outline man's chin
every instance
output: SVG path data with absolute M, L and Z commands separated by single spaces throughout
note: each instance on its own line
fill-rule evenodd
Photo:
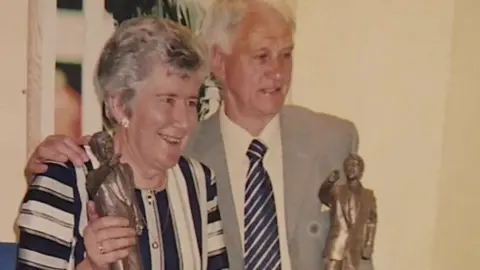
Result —
M 273 117 L 278 114 L 282 110 L 283 106 L 283 103 L 277 103 L 273 104 L 265 104 L 265 106 L 261 107 L 260 110 L 261 114 L 268 117 Z

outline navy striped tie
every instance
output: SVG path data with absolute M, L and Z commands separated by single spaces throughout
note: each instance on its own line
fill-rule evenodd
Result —
M 245 270 L 252 270 L 256 269 L 267 270 L 277 270 L 281 269 L 280 256 L 280 250 L 278 228 L 274 195 L 270 178 L 263 164 L 263 159 L 268 147 L 255 138 L 250 145 L 247 154 L 250 162 L 245 190 L 244 226 L 245 230 L 244 238 L 245 266 Z

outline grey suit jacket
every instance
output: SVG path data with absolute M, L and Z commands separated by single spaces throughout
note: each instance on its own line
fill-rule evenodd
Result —
M 287 228 L 287 237 L 291 263 L 294 270 L 323 270 L 322 254 L 329 227 L 329 213 L 321 210 L 321 203 L 318 197 L 318 192 L 322 182 L 333 169 L 340 169 L 344 159 L 349 153 L 357 151 L 358 139 L 356 128 L 351 122 L 329 115 L 315 112 L 296 106 L 285 106 L 280 115 L 281 136 L 282 140 L 285 199 L 285 213 Z M 210 118 L 204 121 L 191 139 L 186 154 L 203 162 L 212 168 L 216 174 L 218 193 L 218 201 L 224 226 L 224 232 L 230 264 L 230 269 L 237 270 L 243 269 L 243 255 L 239 230 L 243 221 L 238 221 L 236 216 L 223 142 L 221 133 L 218 112 Z M 373 270 L 369 262 L 359 270 Z

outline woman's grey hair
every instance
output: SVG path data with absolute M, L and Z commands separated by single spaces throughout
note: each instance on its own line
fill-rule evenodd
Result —
M 157 67 L 164 68 L 167 72 L 184 78 L 196 76 L 202 80 L 208 75 L 208 55 L 206 45 L 187 28 L 168 19 L 159 19 L 148 17 L 140 17 L 126 21 L 119 25 L 104 47 L 98 60 L 94 76 L 94 81 L 97 97 L 101 103 L 105 103 L 109 97 L 119 95 L 128 115 L 131 113 L 131 104 L 137 92 L 145 88 L 148 81 Z M 107 117 L 114 121 L 110 116 L 107 107 Z
M 231 41 L 235 33 L 237 27 L 245 14 L 249 2 L 254 1 L 259 1 L 264 2 L 272 7 L 281 14 L 290 25 L 293 31 L 295 30 L 296 24 L 294 12 L 288 0 L 213 0 L 207 9 L 206 14 L 200 29 L 200 34 L 207 43 L 210 51 L 215 44 L 225 51 L 230 53 L 231 47 Z

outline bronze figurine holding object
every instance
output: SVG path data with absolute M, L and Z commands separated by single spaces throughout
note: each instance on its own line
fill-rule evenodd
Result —
M 136 229 L 137 235 L 141 235 L 145 225 L 145 221 L 141 213 L 135 192 L 135 187 L 132 168 L 126 163 L 120 163 L 120 155 L 115 153 L 114 144 L 113 139 L 107 131 L 94 133 L 89 143 L 92 152 L 96 157 L 100 164 L 98 168 L 91 171 L 87 174 L 87 189 L 96 206 L 97 211 L 100 216 L 114 216 L 123 217 L 129 220 L 131 226 Z M 142 259 L 138 243 L 133 249 L 129 256 L 110 265 L 110 270 L 143 270 Z
M 372 190 L 364 188 L 360 180 L 363 175 L 365 165 L 363 160 L 359 155 L 351 153 L 344 161 L 343 168 L 346 178 L 346 184 L 335 184 L 340 178 L 340 170 L 334 170 L 323 183 L 319 192 L 319 197 L 322 203 L 330 207 L 330 217 L 331 223 L 329 233 L 323 255 L 325 264 L 325 270 L 358 270 L 361 260 L 371 260 L 373 251 L 377 222 L 377 218 L 376 199 Z

